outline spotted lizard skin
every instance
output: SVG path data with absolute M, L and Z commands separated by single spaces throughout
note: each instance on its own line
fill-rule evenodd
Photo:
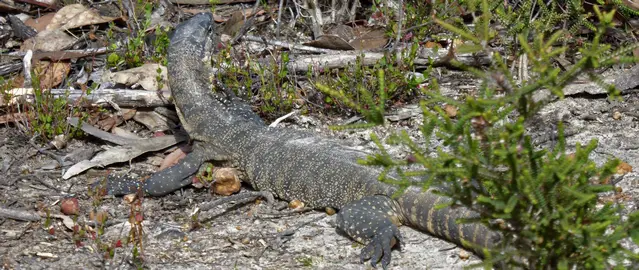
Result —
M 228 162 L 245 174 L 244 180 L 257 190 L 266 191 L 285 201 L 298 200 L 304 202 L 306 206 L 318 209 L 332 208 L 338 210 L 337 227 L 353 239 L 366 245 L 361 254 L 362 261 L 369 259 L 374 267 L 379 262 L 385 269 L 391 261 L 391 245 L 402 241 L 398 225 L 408 225 L 462 246 L 462 239 L 471 243 L 474 247 L 467 247 L 481 256 L 480 248 L 493 246 L 501 237 L 478 224 L 456 224 L 455 219 L 477 217 L 476 213 L 464 208 L 446 208 L 436 211 L 435 206 L 449 200 L 445 197 L 417 189 L 410 189 L 396 199 L 390 198 L 398 188 L 378 181 L 380 170 L 358 164 L 357 159 L 366 157 L 365 153 L 348 148 L 336 141 L 302 131 L 266 126 L 248 106 L 228 91 L 213 87 L 208 81 L 202 60 L 211 43 L 209 39 L 213 30 L 211 13 L 201 13 L 178 26 L 171 40 L 168 58 L 169 83 L 182 124 L 194 142 L 193 152 L 175 166 L 156 173 L 142 183 L 132 183 L 128 181 L 110 181 L 107 188 L 111 194 L 118 195 L 129 193 L 140 187 L 147 193 L 154 196 L 164 195 L 191 184 L 191 177 L 202 163 L 207 160 Z

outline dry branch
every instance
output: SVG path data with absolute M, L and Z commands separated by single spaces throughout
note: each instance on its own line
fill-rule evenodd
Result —
M 99 48 L 80 50 L 67 50 L 51 52 L 33 52 L 33 56 L 32 58 L 35 62 L 35 60 L 48 59 L 54 61 L 82 58 L 82 57 L 93 56 L 109 52 L 108 47 L 103 47 Z M 1 54 L 0 56 L 12 58 L 21 58 L 25 56 L 26 52 L 11 52 L 13 53 Z
M 326 69 L 341 68 L 345 67 L 349 64 L 355 64 L 357 57 L 361 57 L 361 65 L 366 66 L 372 66 L 385 56 L 385 53 L 369 52 L 342 52 L 338 54 L 313 55 L 299 56 L 288 64 L 288 69 L 297 72 L 306 72 L 309 66 L 315 69 Z M 452 58 L 444 48 L 437 51 L 425 48 L 419 51 L 414 63 L 420 65 L 430 65 L 431 59 L 435 66 L 447 65 Z M 481 55 L 461 54 L 454 57 L 455 60 L 463 64 L 471 66 L 481 66 L 489 64 L 491 60 L 487 55 Z
M 84 106 L 97 106 L 110 105 L 111 102 L 122 107 L 150 107 L 165 106 L 171 104 L 170 100 L 170 91 L 156 91 L 125 89 L 104 89 L 92 90 L 88 96 L 85 91 L 76 89 L 51 89 L 50 92 L 55 97 L 65 97 L 68 92 L 67 101 L 71 104 L 76 104 L 83 98 L 87 101 L 79 105 Z M 33 88 L 18 88 L 8 91 L 10 98 L 9 104 L 4 103 L 5 98 L 0 99 L 0 106 L 5 106 L 11 104 L 15 104 L 18 100 L 23 100 L 27 102 L 33 102 L 35 97 Z

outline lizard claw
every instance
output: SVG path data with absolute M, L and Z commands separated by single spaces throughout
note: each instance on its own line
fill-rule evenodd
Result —
M 396 225 L 392 224 L 392 225 L 379 231 L 367 245 L 362 250 L 360 256 L 360 263 L 364 263 L 365 261 L 370 259 L 371 266 L 376 268 L 377 263 L 381 261 L 382 268 L 386 270 L 391 261 L 391 249 L 395 244 L 399 243 L 401 247 L 402 239 L 401 234 Z
M 394 245 L 402 243 L 402 238 L 398 226 L 392 221 L 397 220 L 398 213 L 393 207 L 392 199 L 386 196 L 378 195 L 363 198 L 341 209 L 337 216 L 337 222 L 338 228 L 345 232 L 349 236 L 358 242 L 366 244 L 360 255 L 360 261 L 363 263 L 370 259 L 371 266 L 376 267 L 379 261 L 382 266 L 385 270 L 391 262 L 391 250 Z

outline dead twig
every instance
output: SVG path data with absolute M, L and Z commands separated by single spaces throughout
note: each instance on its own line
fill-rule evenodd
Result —
M 243 37 L 254 24 L 254 23 L 259 6 L 260 1 L 256 1 L 253 7 L 250 18 L 246 20 L 246 16 L 245 14 L 244 18 L 246 21 L 242 26 L 230 42 L 231 46 L 237 44 L 239 40 Z
M 29 144 L 39 152 L 37 153 L 41 153 L 46 155 L 52 158 L 57 161 L 61 168 L 62 167 L 64 166 L 64 162 L 62 157 L 48 150 L 52 148 L 51 147 L 50 145 L 46 147 L 42 148 L 38 147 L 33 141 L 34 136 L 30 141 L 29 139 Z

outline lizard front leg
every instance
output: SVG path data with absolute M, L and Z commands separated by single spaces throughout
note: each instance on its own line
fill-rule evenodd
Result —
M 229 158 L 226 154 L 216 150 L 209 146 L 205 146 L 203 142 L 196 142 L 191 153 L 187 154 L 186 157 L 181 160 L 175 165 L 155 173 L 141 183 L 138 179 L 130 179 L 126 177 L 111 178 L 107 180 L 106 190 L 108 194 L 117 196 L 134 193 L 141 187 L 145 193 L 154 196 L 162 196 L 192 184 L 192 177 L 198 170 L 201 165 L 206 161 L 210 160 L 223 161 Z
M 402 245 L 402 238 L 398 227 L 401 223 L 401 215 L 398 211 L 394 200 L 384 195 L 367 196 L 344 207 L 339 211 L 336 219 L 338 228 L 344 232 L 350 237 L 356 241 L 367 245 L 362 250 L 360 257 L 361 263 L 369 259 L 374 268 L 381 259 L 382 268 L 386 269 L 391 260 L 391 248 L 396 244 Z

